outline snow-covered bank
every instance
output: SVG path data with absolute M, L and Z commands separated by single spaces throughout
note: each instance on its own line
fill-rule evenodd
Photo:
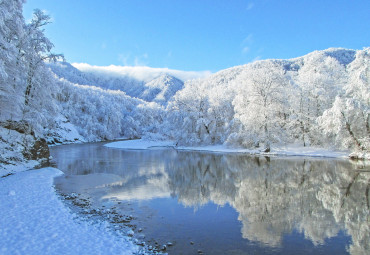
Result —
M 62 202 L 57 196 L 53 187 L 53 178 L 61 174 L 60 170 L 53 168 L 45 168 L 35 171 L 30 171 L 22 172 L 0 179 L 0 254 L 134 254 L 138 252 L 138 247 L 125 237 L 109 231 L 105 223 L 94 224 L 78 219 Z
M 5 176 L 37 167 L 46 163 L 49 156 L 49 151 L 45 140 L 35 137 L 34 132 L 28 123 L 20 121 L 19 122 L 11 121 L 0 122 L 0 177 Z
M 111 148 L 139 150 L 150 149 L 148 148 L 159 147 L 171 147 L 175 146 L 175 142 L 171 141 L 153 141 L 141 139 L 137 139 L 135 140 L 131 140 L 119 141 L 106 144 L 104 146 Z
M 156 147 L 172 147 L 178 150 L 201 151 L 215 152 L 226 153 L 238 153 L 257 154 L 283 156 L 298 156 L 319 157 L 342 158 L 349 158 L 349 151 L 340 151 L 328 150 L 320 148 L 312 147 L 306 147 L 293 145 L 285 146 L 278 146 L 271 148 L 271 152 L 267 153 L 256 150 L 247 149 L 241 148 L 229 147 L 225 145 L 192 146 L 175 146 L 176 143 L 173 141 L 152 141 L 142 139 L 130 140 L 109 143 L 103 146 L 111 148 L 140 150 L 153 148 Z

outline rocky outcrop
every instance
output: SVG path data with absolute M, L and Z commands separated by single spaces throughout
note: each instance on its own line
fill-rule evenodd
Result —
M 49 161 L 50 154 L 46 139 L 36 136 L 31 125 L 25 121 L 11 121 L 9 120 L 0 122 L 0 170 L 4 170 L 0 172 L 11 172 L 16 170 L 16 166 L 20 164 L 25 164 L 31 160 L 35 160 L 35 162 L 32 166 L 44 164 Z M 6 170 L 6 169 L 10 167 L 14 170 Z
M 25 155 L 26 158 L 30 160 L 37 160 L 44 159 L 48 160 L 50 156 L 50 154 L 48 146 L 46 140 L 42 138 L 38 138 L 27 152 Z
M 35 135 L 30 124 L 23 120 L 19 121 L 7 120 L 8 121 L 4 121 L 0 122 L 0 126 L 1 126 L 7 129 L 16 131 L 21 134 L 29 135 L 33 136 Z

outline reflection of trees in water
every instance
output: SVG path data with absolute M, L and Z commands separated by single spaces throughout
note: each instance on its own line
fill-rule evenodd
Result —
M 143 187 L 152 185 L 166 189 L 184 205 L 198 208 L 210 201 L 222 206 L 227 203 L 235 208 L 243 225 L 241 232 L 244 238 L 263 243 L 270 246 L 280 246 L 284 234 L 297 230 L 302 233 L 316 245 L 324 243 L 326 239 L 337 235 L 340 230 L 345 230 L 352 238 L 352 243 L 348 250 L 353 254 L 365 254 L 370 248 L 370 228 L 369 205 L 370 173 L 355 171 L 351 163 L 334 160 L 324 160 L 282 159 L 233 155 L 226 155 L 168 150 L 148 151 L 126 151 L 106 149 L 92 146 L 78 148 L 74 151 L 67 147 L 55 150 L 54 154 L 59 167 L 68 174 L 101 173 L 111 173 L 121 176 L 124 180 L 121 185 L 114 185 L 114 193 L 133 191 L 139 184 Z
M 368 199 L 369 185 L 370 178 L 369 173 L 354 171 L 348 162 L 320 160 L 298 160 L 258 158 L 244 156 L 189 153 L 178 153 L 178 163 L 169 171 L 170 185 L 171 191 L 177 195 L 180 202 L 187 206 L 200 206 L 211 200 L 215 203 L 221 205 L 228 203 L 239 212 L 239 220 L 243 223 L 242 234 L 244 238 L 264 243 L 270 246 L 279 246 L 283 235 L 291 232 L 295 229 L 302 233 L 315 244 L 323 244 L 326 238 L 335 237 L 342 228 L 352 237 L 353 243 L 350 247 L 350 252 L 354 254 L 365 254 L 369 249 L 370 231 Z
M 147 176 L 151 174 L 158 174 L 158 172 L 163 173 L 168 160 L 167 159 L 172 157 L 175 152 L 169 150 L 165 152 L 161 150 L 144 151 L 136 150 L 129 151 L 114 149 L 104 148 L 100 142 L 96 144 L 76 145 L 72 145 L 56 147 L 51 147 L 51 153 L 57 166 L 64 172 L 69 175 L 81 175 L 93 173 L 106 173 L 118 175 L 127 179 L 134 178 L 138 176 Z

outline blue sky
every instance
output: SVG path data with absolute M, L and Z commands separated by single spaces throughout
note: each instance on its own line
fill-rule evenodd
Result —
M 213 72 L 230 67 L 247 63 L 259 59 L 299 57 L 315 50 L 320 50 L 332 47 L 341 47 L 359 49 L 370 46 L 370 0 L 261 0 L 257 1 L 229 0 L 82 0 L 28 0 L 23 9 L 26 19 L 30 19 L 33 9 L 38 8 L 47 11 L 54 21 L 46 29 L 46 34 L 55 45 L 54 52 L 64 54 L 68 62 L 87 63 L 93 65 L 143 65 L 153 67 L 162 67 L 190 71 L 209 70 Z

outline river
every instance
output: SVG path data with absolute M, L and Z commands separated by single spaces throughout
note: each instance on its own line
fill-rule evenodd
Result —
M 247 155 L 181 151 L 173 149 L 125 150 L 104 147 L 102 142 L 88 144 L 56 146 L 51 148 L 51 154 L 55 165 L 66 174 L 55 179 L 55 185 L 59 193 L 66 197 L 66 201 L 80 199 L 75 205 L 88 213 L 92 212 L 108 219 L 118 228 L 119 223 L 130 229 L 129 234 L 151 250 L 162 250 L 171 254 L 366 254 L 370 249 L 370 225 L 369 200 L 370 172 L 362 170 L 358 165 L 346 160 L 293 157 L 268 157 Z

